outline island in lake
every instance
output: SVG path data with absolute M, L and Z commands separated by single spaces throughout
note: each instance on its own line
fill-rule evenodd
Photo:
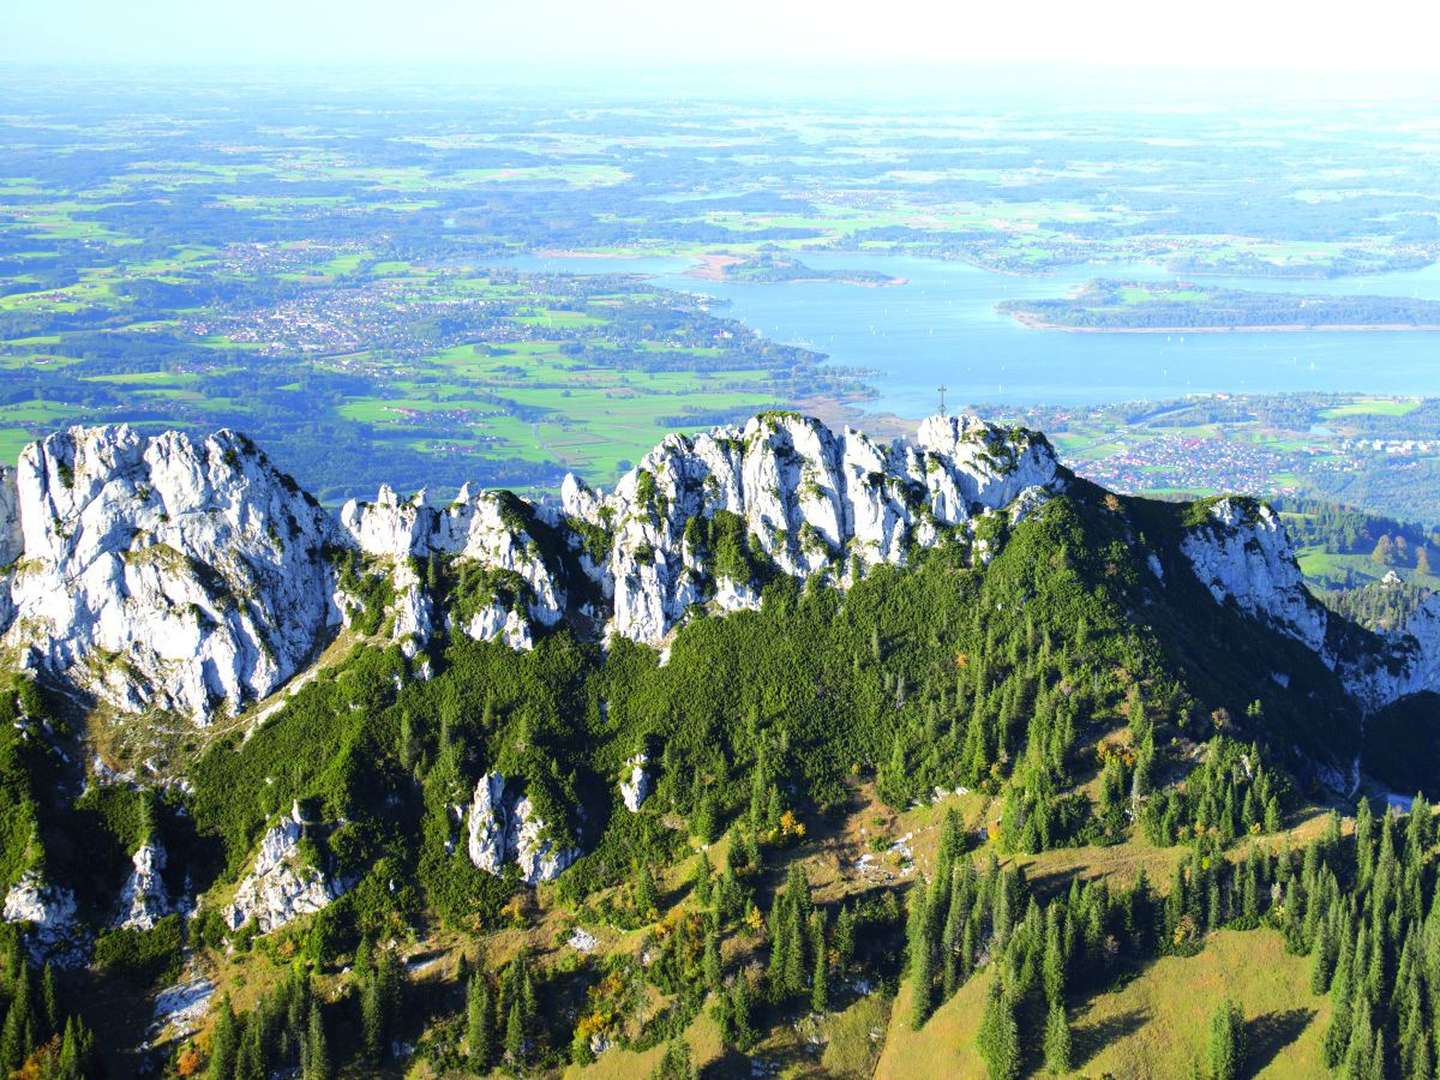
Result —
M 762 252 L 749 256 L 722 254 L 709 254 L 702 257 L 700 263 L 686 272 L 691 276 L 711 280 L 759 284 L 810 283 L 823 282 L 870 287 L 881 287 L 905 284 L 907 279 L 872 270 L 839 268 L 833 269 L 819 269 L 806 264 L 792 256 L 770 252 Z
M 1014 300 L 1001 303 L 998 309 L 1033 328 L 1098 333 L 1185 333 L 1323 331 L 1440 331 L 1440 302 L 1406 297 L 1365 295 L 1329 296 L 1237 290 L 1180 282 L 1138 282 L 1095 279 L 1067 298 Z

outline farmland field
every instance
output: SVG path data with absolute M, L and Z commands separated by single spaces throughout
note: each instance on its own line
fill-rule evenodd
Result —
M 1213 347 L 1154 339 L 1136 351 L 1017 328 L 996 309 L 1005 298 L 1041 302 L 1095 277 L 1120 282 L 1115 306 L 1133 319 L 1159 304 L 1205 311 L 1218 284 L 1282 296 L 1375 294 L 1418 309 L 1440 298 L 1432 266 L 1440 235 L 1426 192 L 1435 166 L 1425 145 L 1394 142 L 1411 114 L 1397 111 L 1393 128 L 1336 128 L 1318 140 L 1305 114 L 1281 111 L 1239 122 L 1203 111 L 1154 117 L 1110 112 L 1061 138 L 1043 102 L 999 116 L 972 102 L 902 110 L 879 101 L 855 108 L 618 100 L 572 111 L 569 101 L 460 87 L 397 87 L 382 99 L 338 84 L 246 85 L 242 105 L 221 76 L 160 116 L 142 91 L 69 77 L 40 81 L 9 73 L 0 138 L 0 454 L 9 461 L 27 441 L 63 424 L 126 421 L 149 429 L 243 427 L 327 502 L 370 493 L 379 482 L 452 491 L 465 481 L 552 492 L 567 470 L 610 484 L 668 430 L 699 430 L 781 404 L 900 435 L 934 407 L 934 385 L 952 386 L 951 400 L 1005 415 L 1042 414 L 1068 461 L 1102 479 L 1153 493 L 1253 488 L 1262 471 L 1271 493 L 1365 497 L 1386 514 L 1440 521 L 1426 485 L 1381 478 L 1360 438 L 1411 439 L 1404 464 L 1434 469 L 1429 398 L 1440 393 L 1421 334 L 1372 335 L 1368 343 L 1297 341 L 1279 356 L 1250 340 Z M 1166 427 L 1112 402 L 1249 391 L 1260 404 L 1282 389 L 1313 406 L 1294 426 L 1234 417 Z M 1382 149 L 1390 166 L 1383 190 L 1354 191 L 1335 162 L 1367 162 Z M 1259 161 L 1235 144 L 1248 135 L 1283 141 L 1291 153 Z M 1291 356 L 1324 356 L 1315 378 Z

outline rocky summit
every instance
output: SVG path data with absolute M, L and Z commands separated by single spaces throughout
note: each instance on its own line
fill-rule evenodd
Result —
M 351 500 L 332 515 L 242 435 L 224 430 L 202 440 L 176 431 L 147 437 L 127 426 L 70 429 L 30 445 L 0 480 L 0 646 L 23 666 L 84 692 L 118 712 L 166 711 L 203 724 L 221 710 L 234 714 L 279 689 L 355 618 L 383 591 L 379 623 L 413 657 L 441 630 L 528 649 L 537 634 L 564 621 L 582 632 L 658 645 L 686 618 L 758 606 L 758 569 L 845 586 L 877 564 L 904 565 L 910 552 L 958 534 L 972 540 L 977 561 L 988 557 L 977 524 L 1000 513 L 1013 525 L 1072 480 L 1043 434 L 991 424 L 973 415 L 929 417 L 913 439 L 882 443 L 849 428 L 838 434 L 814 419 L 777 411 L 695 436 L 670 435 L 606 493 L 567 475 L 558 501 L 532 503 L 505 492 L 463 490 L 444 506 L 383 487 L 373 502 Z M 1374 655 L 1344 658 L 1327 632 L 1328 612 L 1306 591 L 1284 530 L 1268 508 L 1248 500 L 1219 500 L 1182 541 L 1191 568 L 1217 599 L 1272 624 L 1336 666 L 1368 709 L 1440 684 L 1440 603 L 1427 602 Z M 456 570 L 465 585 L 443 597 L 425 563 L 439 557 Z

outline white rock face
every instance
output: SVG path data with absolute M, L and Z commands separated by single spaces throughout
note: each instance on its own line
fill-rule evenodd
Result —
M 83 928 L 77 923 L 75 897 L 69 889 L 47 883 L 33 871 L 26 871 L 9 890 L 4 900 L 3 917 L 6 922 L 29 923 L 33 934 L 28 943 L 31 954 L 36 960 L 53 959 L 63 966 L 75 966 L 84 962 Z
M 430 507 L 423 492 L 408 500 L 400 500 L 390 488 L 382 486 L 375 502 L 347 501 L 339 515 L 340 529 L 364 555 L 391 559 L 404 583 L 396 634 L 422 644 L 433 631 L 434 614 L 407 562 L 412 558 L 423 559 L 433 554 L 476 563 L 503 583 L 494 603 L 483 606 L 458 630 L 480 640 L 502 639 L 513 647 L 528 648 L 533 644 L 531 625 L 552 626 L 560 620 L 566 607 L 565 589 L 525 526 L 525 504 L 507 493 L 487 492 L 472 495 L 467 486 L 447 508 Z
M 547 834 L 546 823 L 538 817 L 529 798 L 507 789 L 507 780 L 500 773 L 491 772 L 482 777 L 477 783 L 470 809 L 468 853 L 473 865 L 491 874 L 500 874 L 506 862 L 517 862 L 522 880 L 531 885 L 554 879 L 580 855 L 579 849 L 558 846 Z
M 1196 575 L 1220 604 L 1232 599 L 1245 614 L 1267 620 L 1275 627 L 1320 654 L 1324 649 L 1328 617 L 1325 609 L 1307 590 L 1285 530 L 1268 505 L 1230 498 L 1218 501 L 1209 512 L 1215 523 L 1192 530 L 1181 543 Z
M 161 990 L 156 996 L 150 1031 L 152 1036 L 165 1036 L 176 1038 L 192 1033 L 199 1028 L 217 988 L 209 978 L 195 977 Z
M 1050 447 L 1040 435 L 1002 430 L 972 417 L 932 417 L 921 425 L 916 444 L 875 442 L 852 430 L 837 436 L 816 421 L 789 414 L 769 414 L 694 438 L 670 436 L 606 496 L 566 478 L 562 506 L 530 506 L 509 493 L 463 491 L 447 507 L 430 506 L 423 492 L 404 500 L 384 486 L 373 503 L 351 501 L 333 518 L 284 476 L 244 436 L 224 430 L 202 440 L 172 432 L 148 438 L 126 426 L 69 429 L 27 447 L 16 470 L 0 472 L 0 648 L 16 649 L 24 664 L 87 690 L 124 713 L 160 708 L 204 723 L 219 709 L 238 710 L 287 683 L 327 642 L 335 626 L 351 622 L 358 602 L 340 591 L 324 550 L 349 545 L 364 557 L 366 573 L 389 573 L 394 597 L 389 624 L 407 656 L 416 657 L 442 629 L 529 649 L 538 630 L 559 624 L 571 604 L 567 586 L 593 594 L 575 609 L 581 621 L 657 645 L 698 604 L 720 613 L 759 606 L 753 582 L 724 574 L 688 522 L 724 511 L 737 515 L 750 547 L 791 575 L 823 574 L 842 586 L 869 564 L 903 562 L 911 545 L 930 545 L 983 509 L 1028 513 L 1063 483 Z M 445 612 L 427 587 L 424 559 L 441 556 L 467 584 L 462 619 Z
M 1043 437 L 1024 431 L 1009 432 L 973 417 L 931 417 L 921 424 L 915 446 L 898 440 L 884 445 L 848 428 L 839 437 L 817 421 L 791 414 L 764 414 L 740 428 L 722 428 L 693 437 L 670 435 L 607 495 L 592 491 L 570 476 L 561 488 L 565 515 L 611 535 L 609 556 L 592 571 L 604 594 L 613 598 L 609 629 L 642 642 L 658 643 L 696 603 L 708 602 L 720 611 L 751 607 L 757 602 L 748 581 L 728 580 L 707 563 L 713 554 L 697 551 L 686 528 L 691 519 L 711 519 L 722 511 L 739 516 L 752 547 L 770 558 L 782 572 L 799 576 L 825 574 L 838 584 L 848 583 L 853 559 L 861 566 L 904 562 L 908 545 L 930 546 L 942 537 L 941 527 L 962 525 L 984 510 L 1006 508 L 1026 493 L 1020 512 L 1028 512 L 1064 484 L 1054 453 Z
M 231 903 L 223 912 L 225 923 L 232 930 L 237 930 L 253 919 L 260 933 L 268 933 L 301 916 L 321 910 L 345 892 L 343 883 L 332 881 L 318 868 L 301 864 L 298 849 L 303 827 L 292 815 L 271 828 L 263 837 L 253 869 L 240 883 Z
M 121 891 L 115 925 L 119 927 L 143 930 L 152 929 L 159 920 L 169 913 L 170 907 L 161 874 L 167 864 L 165 848 L 156 842 L 146 842 L 132 855 L 132 870 Z
M 642 750 L 627 761 L 626 766 L 629 770 L 628 778 L 622 780 L 620 787 L 623 803 L 631 813 L 638 812 L 650 793 L 651 781 L 647 766 L 649 756 Z
M 67 678 L 126 712 L 158 707 L 204 721 L 220 705 L 235 709 L 274 690 L 298 670 L 321 642 L 330 616 L 330 573 L 321 552 L 333 526 L 327 514 L 237 433 L 222 431 L 200 442 L 176 431 L 150 438 L 125 427 L 73 428 L 28 446 L 19 459 L 12 496 L 0 496 L 0 547 L 14 546 L 13 527 L 2 520 L 17 513 L 22 549 L 8 583 L 9 604 L 0 604 L 0 644 L 22 650 L 28 664 Z M 15 512 L 3 506 L 13 496 Z
M 1196 528 L 1182 540 L 1182 548 L 1199 580 L 1206 585 L 1219 603 L 1233 600 L 1244 613 L 1263 620 L 1314 650 L 1323 662 L 1338 674 L 1347 689 L 1366 711 L 1376 710 L 1404 696 L 1425 690 L 1440 691 L 1440 594 L 1425 599 L 1402 628 L 1378 638 L 1378 646 L 1352 656 L 1329 639 L 1331 615 L 1306 589 L 1293 549 L 1281 523 L 1268 506 L 1248 500 L 1226 499 L 1217 502 L 1210 513 L 1216 524 Z
M 505 778 L 497 773 L 486 773 L 477 783 L 469 813 L 469 828 L 468 851 L 471 862 L 478 868 L 492 874 L 499 874 L 503 865 L 509 858 L 508 823 L 508 808 L 505 802 Z

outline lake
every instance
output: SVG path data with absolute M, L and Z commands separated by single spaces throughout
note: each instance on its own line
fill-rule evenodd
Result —
M 852 253 L 801 253 L 804 263 L 822 269 L 868 269 L 907 279 L 907 284 L 873 289 L 828 282 L 765 284 L 717 282 L 684 276 L 691 259 L 667 257 L 633 259 L 527 256 L 498 261 L 517 270 L 565 273 L 640 273 L 668 288 L 703 294 L 728 302 L 723 311 L 773 339 L 826 353 L 832 363 L 871 370 L 879 397 L 866 407 L 914 417 L 935 411 L 938 384 L 946 384 L 949 404 L 1082 404 L 1172 397 L 1207 392 L 1266 393 L 1305 391 L 1440 395 L 1440 334 L 1419 332 L 1316 332 L 1192 334 L 1078 334 L 1025 328 L 994 309 L 1006 299 L 1059 296 L 1090 278 L 1165 279 L 1177 276 L 1151 264 L 1085 264 L 1047 275 L 1015 276 L 939 259 Z M 1321 280 L 1207 276 L 1196 280 L 1241 289 L 1338 295 L 1381 294 L 1440 300 L 1440 264 L 1422 270 Z

